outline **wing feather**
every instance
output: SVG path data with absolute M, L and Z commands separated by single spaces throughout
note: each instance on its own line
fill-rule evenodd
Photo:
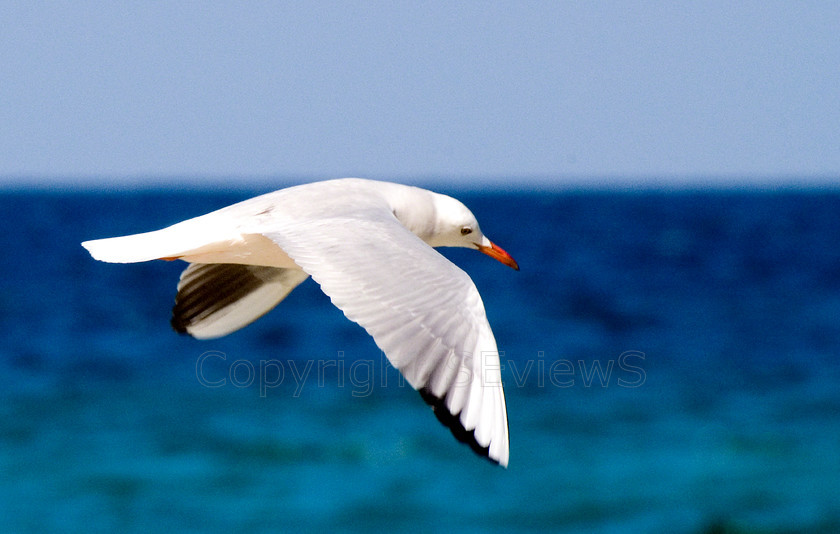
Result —
M 206 339 L 224 336 L 245 326 L 256 320 L 272 309 L 309 276 L 301 270 L 238 264 L 210 264 L 192 263 L 184 270 L 177 287 L 178 291 L 173 309 L 172 326 L 176 331 L 189 334 L 199 339 Z
M 366 329 L 393 364 L 432 407 L 439 420 L 451 429 L 456 438 L 468 444 L 477 452 L 504 466 L 508 463 L 509 451 L 507 418 L 496 345 L 480 296 L 469 276 L 401 225 L 387 209 L 366 212 L 365 219 L 339 217 L 279 218 L 262 234 L 277 243 L 290 258 L 313 278 L 346 316 Z

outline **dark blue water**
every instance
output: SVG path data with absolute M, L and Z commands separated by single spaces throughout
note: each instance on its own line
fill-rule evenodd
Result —
M 502 352 L 511 437 L 510 469 L 496 468 L 456 442 L 420 399 L 385 362 L 363 330 L 345 319 L 310 280 L 261 321 L 224 339 L 202 342 L 176 335 L 167 324 L 181 263 L 119 265 L 94 262 L 78 244 L 83 240 L 155 229 L 251 196 L 253 192 L 210 193 L 178 191 L 110 194 L 0 193 L 0 324 L 4 336 L 0 352 L 0 513 L 4 530 L 18 532 L 263 532 L 336 529 L 351 531 L 392 528 L 434 531 L 681 532 L 840 532 L 840 194 L 833 192 L 741 193 L 458 193 L 482 222 L 483 231 L 520 261 L 518 273 L 469 250 L 444 251 L 477 282 Z

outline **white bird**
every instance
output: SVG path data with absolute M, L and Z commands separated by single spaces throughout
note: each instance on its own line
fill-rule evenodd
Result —
M 364 327 L 387 357 L 432 408 L 440 421 L 477 453 L 505 467 L 509 459 L 508 425 L 498 350 L 479 293 L 468 275 L 433 249 L 441 245 L 476 249 L 517 270 L 514 258 L 483 235 L 473 214 L 455 198 L 414 187 L 362 179 L 349 178 L 304 184 L 259 196 L 157 231 L 81 243 L 96 260 L 121 263 L 179 259 L 189 262 L 178 283 L 172 321 L 174 329 L 200 339 L 223 336 L 250 324 L 273 308 L 310 275 L 346 317 Z

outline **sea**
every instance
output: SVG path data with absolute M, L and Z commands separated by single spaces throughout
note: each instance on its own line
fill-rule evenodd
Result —
M 174 333 L 168 322 L 182 262 L 109 264 L 93 261 L 79 242 L 157 229 L 272 189 L 159 187 L 134 190 L 8 189 L 0 192 L 0 514 L 2 532 L 160 532 L 211 533 L 424 531 L 428 532 L 747 533 L 840 533 L 840 189 L 600 190 L 450 190 L 475 212 L 485 234 L 519 261 L 519 273 L 471 250 L 441 250 L 471 276 L 482 296 L 502 357 L 511 445 L 509 468 L 496 466 L 459 444 L 359 327 L 345 318 L 310 279 L 261 320 L 225 338 L 201 341 Z

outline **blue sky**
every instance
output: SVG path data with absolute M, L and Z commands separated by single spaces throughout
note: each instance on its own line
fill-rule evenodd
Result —
M 0 10 L 0 181 L 61 180 L 134 183 L 171 176 L 200 181 L 361 176 L 409 181 L 429 177 L 441 179 L 542 180 L 557 184 L 637 180 L 658 183 L 805 180 L 835 183 L 840 177 L 840 2 L 653 2 L 131 2 L 3 2 Z

